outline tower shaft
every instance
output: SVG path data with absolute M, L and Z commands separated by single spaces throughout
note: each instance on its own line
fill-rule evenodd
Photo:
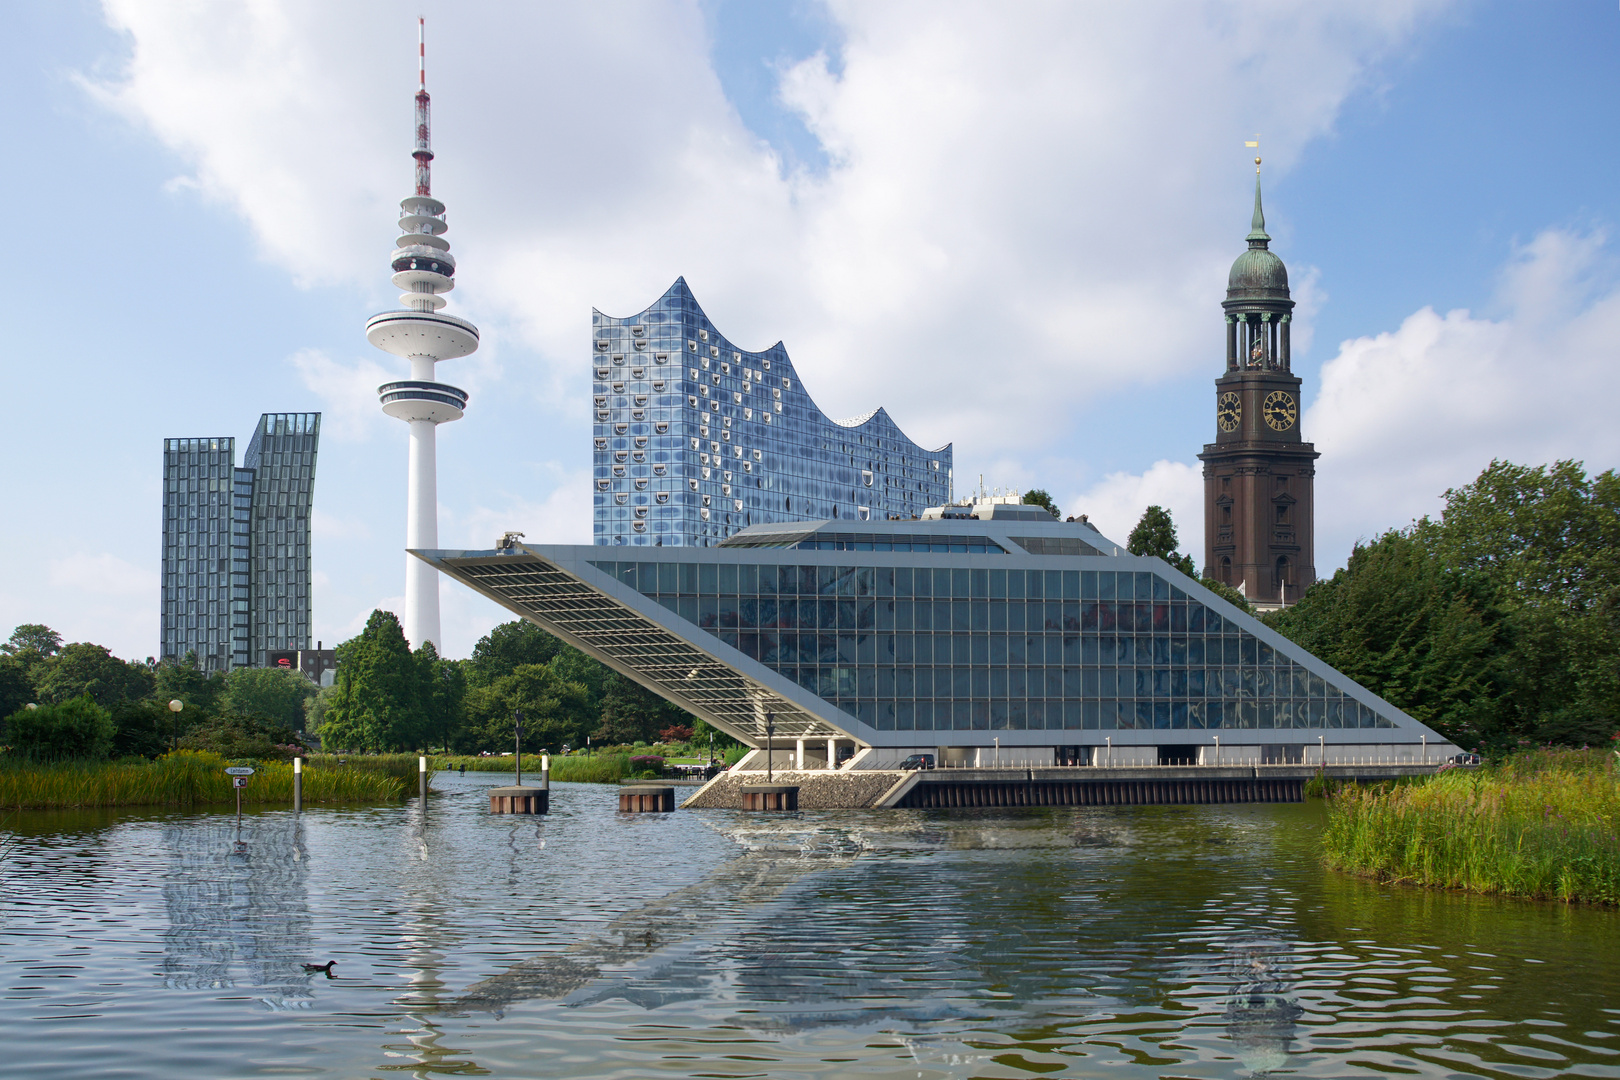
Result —
M 454 288 L 455 261 L 443 236 L 447 229 L 444 204 L 431 197 L 430 99 L 425 84 L 425 44 L 419 19 L 419 87 L 415 97 L 415 193 L 401 202 L 400 231 L 390 266 L 403 308 L 374 315 L 367 323 L 367 338 L 373 345 L 410 363 L 410 378 L 378 387 L 383 412 L 409 424 L 404 634 L 414 648 L 428 641 L 441 645 L 437 571 L 408 552 L 437 548 L 436 426 L 462 418 L 468 400 L 466 392 L 437 380 L 436 363 L 469 355 L 478 348 L 479 332 L 471 322 L 441 312 L 446 303 L 441 295 Z

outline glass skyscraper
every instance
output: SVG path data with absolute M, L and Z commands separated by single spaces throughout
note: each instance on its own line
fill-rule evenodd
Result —
M 229 437 L 165 439 L 160 649 L 162 659 L 177 661 L 194 652 L 200 668 L 213 672 L 265 664 L 269 650 L 310 649 L 310 517 L 320 423 L 319 413 L 263 414 L 250 441 L 241 467 L 235 465 L 235 440 Z
M 949 502 L 952 489 L 952 447 L 926 451 L 906 437 L 882 409 L 846 421 L 827 418 L 806 392 L 781 342 L 761 352 L 744 351 L 723 337 L 700 308 L 681 278 L 657 302 L 639 314 L 620 319 L 593 312 L 594 542 L 601 545 L 712 546 L 754 524 L 813 520 L 872 521 L 915 518 L 926 508 Z

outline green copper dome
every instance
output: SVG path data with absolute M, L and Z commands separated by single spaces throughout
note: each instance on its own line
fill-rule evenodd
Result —
M 1259 177 L 1257 173 L 1254 211 L 1251 230 L 1247 237 L 1249 248 L 1238 257 L 1230 270 L 1228 294 L 1229 299 L 1250 298 L 1288 298 L 1289 290 L 1286 267 L 1281 259 L 1269 250 L 1269 236 L 1265 231 Z

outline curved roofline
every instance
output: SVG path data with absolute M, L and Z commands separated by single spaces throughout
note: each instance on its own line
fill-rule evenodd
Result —
M 935 449 L 930 449 L 918 443 L 901 428 L 883 406 L 849 420 L 838 420 L 827 414 L 807 388 L 781 339 L 763 350 L 735 349 L 745 356 L 757 360 L 774 351 L 779 351 L 783 360 L 789 367 L 794 377 L 798 378 L 805 397 L 821 418 L 831 425 L 859 432 L 881 418 L 885 420 L 900 437 L 921 453 L 942 454 L 954 446 L 949 442 Z M 683 276 L 678 276 L 669 288 L 654 302 L 632 315 L 626 316 L 611 315 L 593 306 L 592 313 L 620 321 L 631 321 L 658 310 L 663 303 L 673 295 L 681 295 L 691 300 L 703 317 L 713 324 L 715 320 L 708 316 Z M 731 339 L 722 333 L 727 342 L 731 344 Z

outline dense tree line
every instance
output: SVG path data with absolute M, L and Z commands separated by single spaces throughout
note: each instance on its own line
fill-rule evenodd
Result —
M 694 730 L 706 738 L 707 729 L 697 719 L 531 623 L 519 620 L 500 625 L 479 641 L 466 661 L 440 659 L 429 643 L 412 653 L 394 614 L 376 610 L 359 636 L 339 646 L 336 684 L 323 692 L 313 709 L 325 747 L 358 750 L 398 750 L 444 748 L 458 753 L 499 752 L 513 748 L 514 715 L 524 714 L 525 747 L 556 749 L 566 746 L 651 743 L 667 732 Z
M 62 643 L 60 635 L 42 624 L 24 624 L 0 648 L 0 717 L 5 718 L 0 743 L 23 755 L 40 758 L 153 757 L 177 746 L 216 750 L 230 756 L 263 757 L 284 754 L 304 725 L 304 703 L 315 695 L 315 688 L 297 672 L 268 669 L 239 669 L 226 676 L 200 671 L 193 655 L 178 663 L 150 664 L 121 660 L 105 647 L 90 643 Z M 178 713 L 169 708 L 171 700 L 182 703 Z
M 1308 591 L 1295 606 L 1267 616 L 1267 623 L 1414 716 L 1462 745 L 1497 754 L 1523 742 L 1575 745 L 1609 743 L 1620 729 L 1620 478 L 1611 470 L 1589 478 L 1578 461 L 1531 468 L 1497 461 L 1468 486 L 1446 491 L 1443 514 L 1356 546 L 1345 568 Z

